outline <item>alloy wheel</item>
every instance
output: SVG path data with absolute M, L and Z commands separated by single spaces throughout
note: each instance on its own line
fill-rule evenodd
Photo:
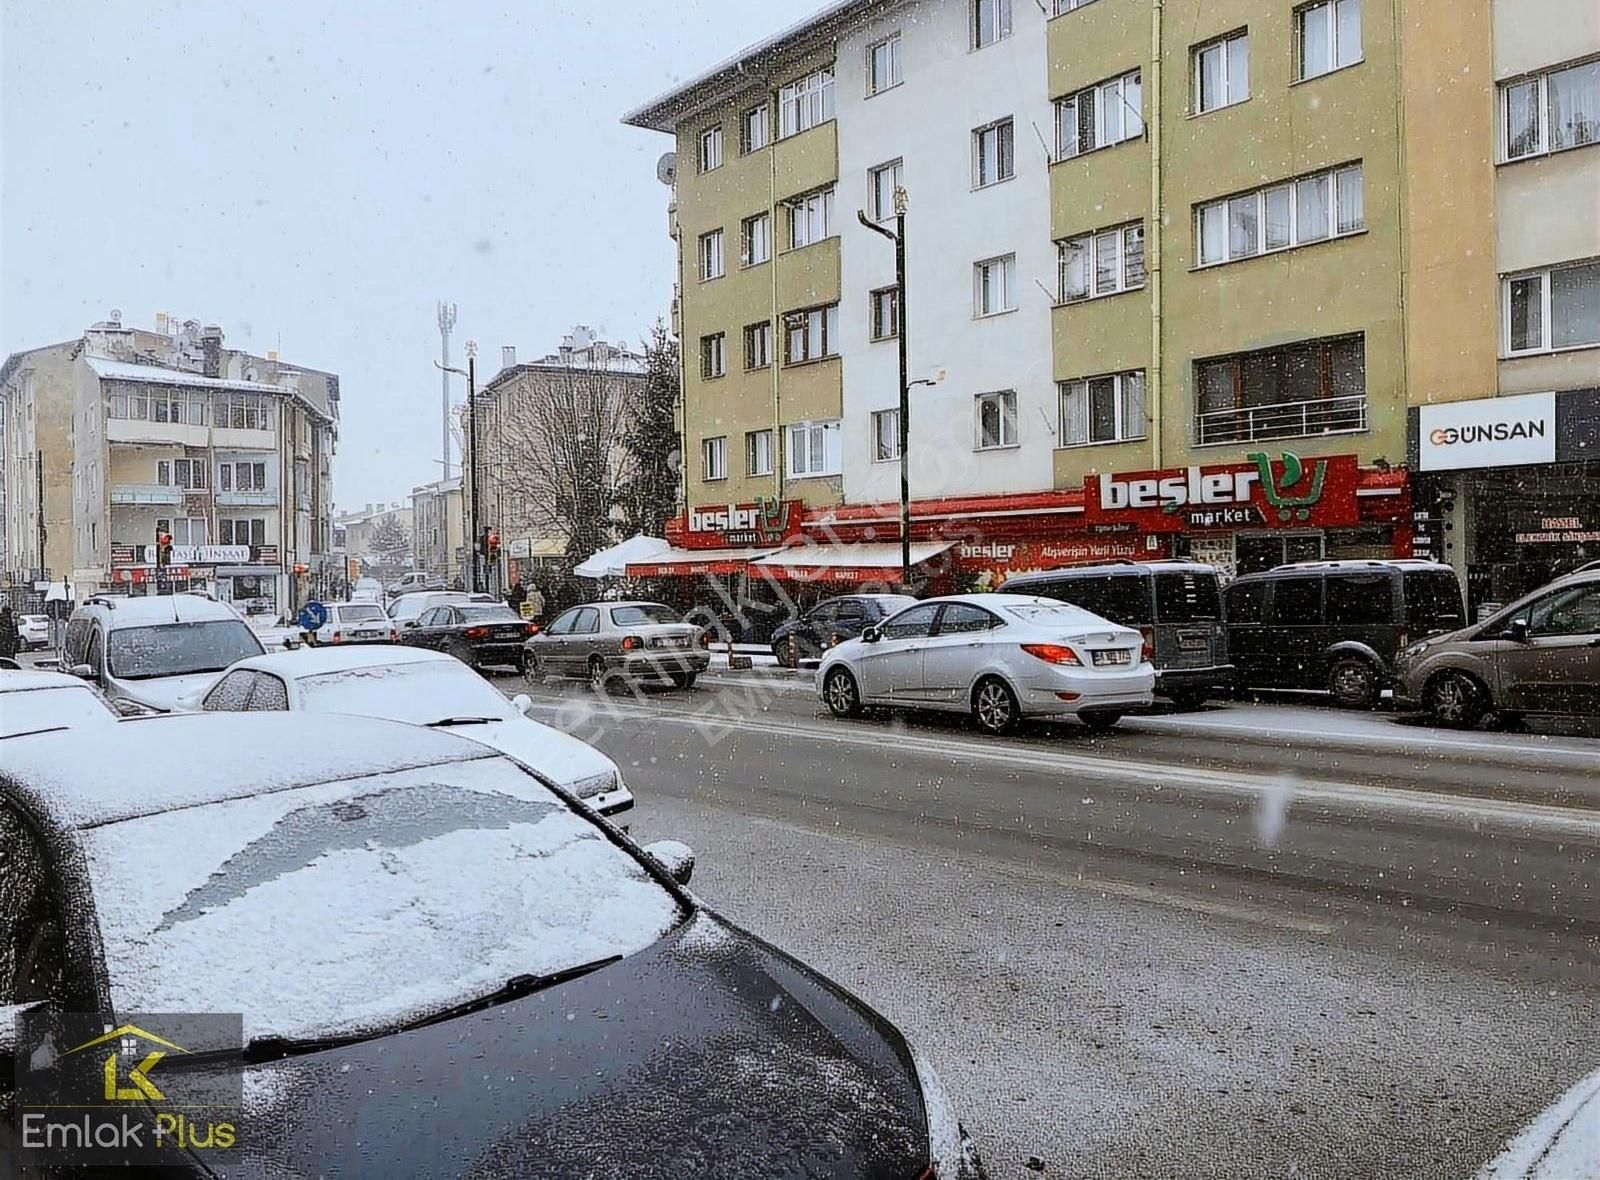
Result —
M 1015 707 L 1010 691 L 998 681 L 990 680 L 981 685 L 976 695 L 975 708 L 980 724 L 986 729 L 996 733 L 1003 732 L 1011 726 L 1015 719 Z
M 858 711 L 859 705 L 855 683 L 849 673 L 842 669 L 837 669 L 829 675 L 825 688 L 825 696 L 829 709 L 837 716 L 849 716 Z

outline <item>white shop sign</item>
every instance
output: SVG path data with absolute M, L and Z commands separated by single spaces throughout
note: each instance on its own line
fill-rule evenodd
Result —
M 1433 471 L 1553 463 L 1556 456 L 1556 415 L 1554 391 L 1460 402 L 1425 405 L 1419 411 L 1419 469 Z

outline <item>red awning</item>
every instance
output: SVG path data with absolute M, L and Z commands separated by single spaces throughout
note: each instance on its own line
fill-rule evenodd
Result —
M 697 550 L 671 548 L 652 555 L 644 562 L 629 562 L 625 567 L 629 578 L 715 575 L 723 575 L 742 572 L 752 560 L 773 552 L 770 548 L 754 549 L 707 549 Z

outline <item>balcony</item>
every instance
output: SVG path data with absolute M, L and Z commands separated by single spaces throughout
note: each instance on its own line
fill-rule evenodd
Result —
M 168 485 L 123 483 L 113 483 L 110 489 L 110 500 L 113 505 L 178 505 L 182 503 L 185 493 L 184 489 Z
M 1196 446 L 1233 444 L 1274 439 L 1312 437 L 1363 432 L 1368 429 L 1367 398 L 1364 394 L 1307 401 L 1209 411 L 1196 414 Z
M 216 492 L 215 501 L 220 506 L 237 506 L 276 507 L 278 503 L 278 494 L 273 491 L 247 491 L 225 490 Z

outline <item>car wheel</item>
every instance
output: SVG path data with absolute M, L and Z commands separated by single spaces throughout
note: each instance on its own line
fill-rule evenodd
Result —
M 1170 698 L 1175 708 L 1179 711 L 1186 712 L 1198 710 L 1203 707 L 1208 699 L 1209 694 L 1202 690 L 1181 690 L 1170 693 Z
M 1447 670 L 1434 677 L 1428 684 L 1424 692 L 1424 707 L 1433 720 L 1441 725 L 1456 728 L 1469 728 L 1476 724 L 1488 710 L 1489 705 L 1482 688 L 1475 679 L 1463 672 Z
M 612 686 L 610 674 L 603 660 L 598 656 L 591 656 L 587 664 L 587 677 L 590 687 L 598 693 L 609 694 Z
M 542 683 L 544 679 L 544 674 L 539 664 L 537 656 L 531 652 L 525 652 L 522 659 L 522 673 L 524 678 L 532 683 Z
M 831 713 L 837 717 L 856 717 L 861 715 L 862 708 L 858 686 L 853 676 L 846 668 L 836 667 L 829 672 L 824 683 L 824 699 Z
M 980 682 L 975 689 L 972 698 L 972 710 L 974 718 L 982 729 L 992 734 L 1006 734 L 1015 729 L 1021 718 L 1020 704 L 1010 686 L 998 678 L 990 677 Z
M 455 658 L 470 667 L 475 667 L 474 657 L 471 648 L 463 642 L 456 641 L 446 645 L 445 653 Z
M 773 650 L 778 663 L 782 668 L 793 669 L 798 668 L 800 663 L 800 655 L 797 640 L 791 634 L 775 643 Z
M 1086 728 L 1095 733 L 1102 733 L 1110 731 L 1121 721 L 1123 714 L 1117 711 L 1091 711 L 1077 714 L 1078 719 Z
M 675 687 L 679 689 L 691 689 L 696 682 L 697 673 L 691 671 L 671 674 L 670 678 Z
M 1329 669 L 1328 684 L 1330 693 L 1341 706 L 1354 709 L 1370 709 L 1378 702 L 1380 690 L 1378 674 L 1369 661 L 1358 657 L 1345 657 L 1336 660 Z

